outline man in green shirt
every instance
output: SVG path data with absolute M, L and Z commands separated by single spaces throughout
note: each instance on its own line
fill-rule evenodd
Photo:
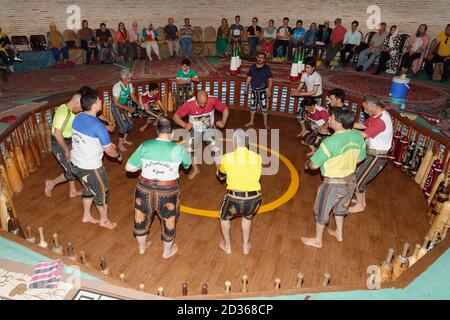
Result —
M 192 82 L 198 82 L 198 76 L 196 72 L 190 68 L 192 62 L 188 59 L 183 59 L 181 65 L 183 66 L 177 72 L 176 78 L 177 90 L 177 106 L 180 107 L 185 102 L 189 99 L 193 97 Z
M 176 253 L 178 249 L 174 242 L 176 231 L 176 223 L 179 216 L 180 197 L 179 184 L 179 170 L 180 163 L 186 170 L 191 164 L 191 158 L 183 146 L 172 142 L 173 134 L 173 126 L 169 119 L 161 117 L 158 123 L 158 138 L 153 140 L 146 141 L 140 145 L 127 162 L 126 171 L 131 172 L 136 172 L 142 169 L 141 175 L 135 192 L 134 205 L 134 236 L 137 238 L 139 253 L 143 255 L 151 242 L 146 243 L 151 224 L 156 214 L 160 218 L 162 227 L 161 239 L 164 245 L 163 259 L 167 259 L 171 257 Z
M 335 110 L 329 121 L 329 125 L 335 132 L 332 136 L 325 139 L 321 144 L 319 148 L 311 158 L 305 165 L 306 170 L 310 169 L 315 170 L 319 168 L 324 179 L 318 190 L 314 208 L 314 216 L 316 223 L 316 234 L 314 238 L 301 237 L 304 244 L 318 248 L 322 248 L 322 239 L 324 230 L 329 221 L 329 216 L 332 211 L 334 215 L 336 223 L 336 230 L 329 230 L 327 231 L 339 241 L 343 241 L 343 226 L 344 218 L 347 214 L 349 204 L 356 186 L 355 174 L 357 163 L 365 159 L 366 155 L 365 143 L 363 138 L 359 132 L 352 130 L 355 118 L 353 112 L 347 109 L 340 108 Z
M 58 107 L 55 112 L 52 124 L 52 137 L 51 141 L 52 151 L 59 163 L 63 168 L 65 172 L 52 180 L 45 180 L 45 190 L 44 192 L 47 197 L 51 197 L 54 187 L 59 184 L 64 182 L 69 181 L 69 196 L 72 198 L 81 195 L 81 192 L 76 190 L 75 182 L 76 178 L 72 173 L 70 161 L 71 157 L 72 133 L 72 123 L 75 118 L 77 113 L 81 112 L 81 107 L 80 103 L 81 95 L 76 93 L 69 102 Z

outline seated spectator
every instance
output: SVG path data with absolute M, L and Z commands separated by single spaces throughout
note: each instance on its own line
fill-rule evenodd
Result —
M 407 51 L 403 56 L 401 60 L 400 66 L 401 70 L 401 74 L 407 74 L 412 67 L 415 60 L 420 59 L 419 66 L 421 65 L 426 51 L 430 43 L 430 37 L 426 34 L 427 28 L 427 24 L 421 24 L 418 29 L 415 35 L 410 38 L 406 46 Z M 419 71 L 420 67 L 413 69 L 413 74 Z
M 94 54 L 94 58 L 97 63 L 98 52 L 96 44 L 96 40 L 95 36 L 94 31 L 90 28 L 87 20 L 83 20 L 82 23 L 82 27 L 83 28 L 78 31 L 78 35 L 80 39 L 80 47 L 86 51 L 86 64 L 89 65 L 91 61 L 92 55 L 93 54 Z
M 303 27 L 303 21 L 301 20 L 297 20 L 296 25 L 296 27 L 291 31 L 290 44 L 288 59 L 290 62 L 292 59 L 292 53 L 293 49 L 299 50 L 301 48 L 304 38 L 306 32 L 304 28 Z
M 358 71 L 366 71 L 374 62 L 378 58 L 380 54 L 383 43 L 388 34 L 386 30 L 387 26 L 385 22 L 380 23 L 378 32 L 374 34 L 369 44 L 369 47 L 360 53 L 358 59 L 358 65 L 356 69 Z
M 323 45 L 327 46 L 329 43 L 331 36 L 332 30 L 330 27 L 330 22 L 327 20 L 325 20 L 323 25 L 319 25 L 318 30 L 318 31 L 317 41 L 321 43 L 318 43 L 318 45 Z
M 227 55 L 227 49 L 228 43 L 230 40 L 230 28 L 229 28 L 227 19 L 222 19 L 221 24 L 217 31 L 216 48 L 217 53 L 222 59 L 226 59 Z
M 238 14 L 235 18 L 235 23 L 231 25 L 230 30 L 231 31 L 230 42 L 231 47 L 233 48 L 235 44 L 237 44 L 239 48 L 241 46 L 243 31 L 244 30 L 242 25 L 240 23 L 240 17 Z
M 169 19 L 168 17 L 168 23 L 169 24 L 164 27 L 164 33 L 166 42 L 168 45 L 170 56 L 169 58 L 172 59 L 176 56 L 178 56 L 179 49 L 180 47 L 179 38 L 179 34 L 177 26 L 174 25 L 174 19 L 170 17 Z
M 342 49 L 345 36 L 347 32 L 346 28 L 342 26 L 342 19 L 340 18 L 336 18 L 334 24 L 335 22 L 335 27 L 332 31 L 330 38 L 330 40 L 327 46 L 325 61 L 325 65 L 326 67 L 330 67 L 331 62 L 339 51 Z
M 308 157 L 313 155 L 319 146 L 321 142 L 324 138 L 330 134 L 328 127 L 329 114 L 325 108 L 316 104 L 316 100 L 311 97 L 306 97 L 301 103 L 301 108 L 305 109 L 306 113 L 305 121 L 307 130 L 305 132 L 302 137 L 302 143 L 308 146 L 311 150 L 307 155 Z
M 440 33 L 436 39 L 437 40 L 435 44 L 431 49 L 426 59 L 425 66 L 425 70 L 430 81 L 432 79 L 433 71 L 433 63 L 444 63 L 444 68 L 442 77 L 440 82 L 445 82 L 449 78 L 450 72 L 450 24 L 448 24 L 445 30 Z
M 0 63 L 7 67 L 10 72 L 14 72 L 14 62 L 22 62 L 22 59 L 20 59 L 15 51 L 15 49 L 12 45 L 9 38 L 6 33 L 2 32 L 2 30 L 0 27 Z
M 145 46 L 143 37 L 138 28 L 138 24 L 135 20 L 132 24 L 132 29 L 130 32 L 131 41 L 132 55 L 133 60 L 140 59 L 141 57 L 141 48 L 145 50 Z
M 185 58 L 190 59 L 191 55 L 192 55 L 193 43 L 193 37 L 194 31 L 190 23 L 190 19 L 189 18 L 185 18 L 184 22 L 184 26 L 180 29 L 180 42 L 183 52 L 184 59 Z
M 118 23 L 118 29 L 116 32 L 116 46 L 118 54 L 118 58 L 123 61 L 127 61 L 131 60 L 132 53 L 131 40 L 131 36 L 129 32 L 127 31 L 123 22 Z
M 181 63 L 181 68 L 177 72 L 176 78 L 177 90 L 177 106 L 181 106 L 188 100 L 193 97 L 192 82 L 198 82 L 198 76 L 196 72 L 190 68 L 192 62 L 188 59 L 183 59 Z
M 100 62 L 103 64 L 105 62 L 104 59 L 104 55 L 105 49 L 109 49 L 110 53 L 114 56 L 115 56 L 115 52 L 113 44 L 114 42 L 112 35 L 109 29 L 108 30 L 105 23 L 101 23 L 99 28 L 96 32 L 97 48 Z M 111 59 L 114 60 L 116 59 Z
M 274 42 L 276 38 L 277 31 L 275 26 L 274 25 L 274 20 L 270 19 L 268 23 L 268 27 L 264 29 L 262 44 L 262 52 L 264 52 L 265 53 L 267 57 L 273 57 L 273 52 Z
M 257 52 L 257 46 L 259 39 L 261 31 L 262 33 L 262 29 L 261 27 L 257 25 L 258 21 L 257 17 L 252 18 L 252 25 L 248 27 L 247 31 L 248 33 L 248 37 L 249 49 L 248 58 L 250 61 Z
M 147 55 L 150 61 L 152 61 L 152 57 L 151 55 L 152 51 L 154 52 L 159 60 L 161 60 L 158 44 L 158 33 L 156 29 L 154 29 L 152 23 L 151 23 L 145 28 L 143 28 L 142 33 L 143 38 L 144 38 Z
M 57 29 L 57 27 L 55 23 L 51 23 L 53 24 L 50 24 L 50 30 L 47 34 L 47 37 L 48 47 L 52 52 L 55 60 L 57 64 L 58 64 L 61 59 L 61 53 L 63 57 L 63 64 L 66 65 L 69 58 L 69 52 L 65 42 L 63 38 L 63 35 Z
M 289 47 L 290 41 L 290 36 L 292 32 L 292 28 L 288 25 L 289 23 L 289 18 L 285 17 L 283 20 L 283 25 L 277 29 L 277 36 L 276 40 L 274 44 L 273 52 L 273 56 L 279 59 L 284 60 L 285 57 Z
M 312 50 L 316 48 L 316 43 L 318 35 L 317 23 L 312 23 L 309 30 L 306 32 L 303 43 L 303 48 L 307 49 L 306 50 L 305 55 L 308 55 Z
M 340 57 L 342 66 L 345 68 L 352 59 L 356 51 L 358 46 L 360 45 L 362 40 L 362 36 L 361 32 L 357 30 L 359 22 L 355 20 L 352 24 L 351 30 L 346 33 L 344 39 L 343 43 L 344 47 L 340 52 L 341 56 Z
M 388 35 L 385 39 L 381 48 L 379 62 L 378 66 L 377 71 L 372 74 L 376 75 L 385 70 L 389 67 L 389 72 L 387 73 L 395 74 L 396 70 L 400 57 L 400 45 L 401 39 L 398 34 L 397 27 L 398 26 L 394 25 L 390 27 L 390 31 Z
M 151 82 L 148 87 L 148 90 L 140 97 L 140 101 L 144 109 L 138 109 L 138 115 L 146 119 L 146 123 L 140 128 L 140 132 L 144 132 L 152 121 L 155 127 L 162 116 L 167 117 L 167 115 L 163 108 L 160 98 L 159 86 L 155 83 Z

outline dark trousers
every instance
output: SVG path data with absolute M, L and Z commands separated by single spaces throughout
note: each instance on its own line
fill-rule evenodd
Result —
M 326 50 L 326 56 L 325 60 L 326 64 L 328 64 L 333 60 L 336 55 L 341 49 L 343 45 L 342 43 L 337 44 L 334 48 L 332 47 L 331 43 L 329 43 Z
M 341 51 L 340 52 L 341 57 L 340 55 L 341 62 L 344 67 L 347 66 L 353 57 L 356 50 L 354 52 L 352 49 L 356 48 L 355 46 L 351 44 L 345 44 L 345 45 Z M 348 56 L 347 54 L 348 52 Z
M 248 39 L 249 46 L 249 50 L 248 57 L 250 60 L 257 52 L 257 48 L 258 38 L 253 38 L 253 37 Z
M 85 40 L 81 40 L 81 48 L 85 50 L 86 52 L 86 64 L 89 65 L 92 57 L 93 52 L 96 59 L 98 56 L 98 52 L 97 47 L 93 48 L 90 48 Z
M 64 61 L 69 59 L 69 52 L 67 47 L 63 47 L 59 49 L 57 48 L 53 48 L 51 49 L 55 60 L 57 62 L 59 61 L 61 57 L 61 52 L 63 56 Z
M 415 53 L 411 54 L 408 52 L 403 55 L 400 66 L 402 68 L 410 69 L 414 61 L 415 60 L 420 58 L 421 57 L 421 53 Z
M 386 65 L 388 61 L 389 61 L 391 57 L 389 52 L 387 52 L 381 51 L 379 61 L 378 68 L 376 72 L 377 73 L 379 73 L 385 70 L 386 69 Z
M 277 57 L 277 48 L 281 46 L 283 50 L 283 57 L 285 57 L 289 47 L 290 43 L 288 40 L 276 40 L 274 44 L 273 51 L 273 56 L 276 57 Z
M 432 60 L 430 60 L 426 59 L 425 64 L 425 70 L 428 76 L 428 77 L 432 77 L 433 73 L 433 63 L 437 63 L 442 62 L 444 63 L 444 72 L 442 76 L 442 79 L 448 79 L 450 74 L 450 59 L 448 59 L 444 62 L 445 57 L 439 56 L 438 54 L 434 54 L 434 56 Z
M 14 55 L 12 51 L 8 49 L 7 50 L 8 54 L 2 51 L 0 51 L 0 64 L 7 65 L 13 65 L 14 63 Z

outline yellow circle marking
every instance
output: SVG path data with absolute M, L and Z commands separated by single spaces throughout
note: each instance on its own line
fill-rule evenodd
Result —
M 281 154 L 266 147 L 258 145 L 261 148 L 267 151 L 276 156 L 285 164 L 289 171 L 291 177 L 291 181 L 289 186 L 286 192 L 277 199 L 271 202 L 260 207 L 258 214 L 259 214 L 271 211 L 281 206 L 286 203 L 294 196 L 298 189 L 299 185 L 299 176 L 298 172 L 292 163 L 286 157 Z M 216 218 L 219 217 L 219 211 L 199 209 L 185 206 L 181 205 L 180 210 L 184 213 L 203 216 Z

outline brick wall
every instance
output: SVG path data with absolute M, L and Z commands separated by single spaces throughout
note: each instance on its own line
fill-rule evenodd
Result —
M 232 23 L 236 14 L 240 15 L 242 24 L 249 25 L 252 17 L 257 16 L 262 26 L 266 26 L 267 20 L 271 18 L 276 21 L 276 26 L 280 25 L 283 17 L 288 16 L 294 25 L 296 19 L 303 19 L 305 26 L 309 27 L 310 22 L 321 22 L 327 19 L 332 21 L 337 17 L 341 17 L 346 27 L 355 19 L 360 21 L 361 29 L 364 33 L 368 31 L 366 21 L 370 15 L 366 12 L 369 5 L 377 4 L 381 9 L 381 19 L 389 24 L 397 24 L 401 33 L 414 33 L 420 23 L 427 23 L 429 27 L 428 32 L 433 37 L 443 30 L 446 24 L 450 22 L 450 0 L 435 0 L 431 1 L 415 0 L 389 0 L 367 1 L 322 0 L 310 1 L 296 0 L 274 1 L 263 0 L 257 1 L 237 0 L 136 0 L 132 1 L 120 0 L 97 1 L 87 0 L 59 0 L 55 1 L 45 0 L 29 0 L 25 1 L 9 0 L 0 0 L 0 25 L 9 35 L 22 34 L 42 34 L 46 32 L 51 21 L 56 22 L 60 30 L 66 30 L 66 21 L 70 14 L 66 13 L 67 7 L 74 4 L 78 5 L 81 9 L 81 18 L 90 20 L 90 27 L 97 27 L 100 22 L 106 22 L 108 27 L 116 29 L 119 21 L 124 21 L 129 29 L 133 20 L 139 21 L 140 27 L 152 21 L 157 27 L 165 24 L 168 16 L 174 16 L 177 25 L 183 24 L 183 17 L 190 17 L 192 25 L 205 27 L 210 25 L 216 27 L 220 24 L 220 19 L 224 17 Z

